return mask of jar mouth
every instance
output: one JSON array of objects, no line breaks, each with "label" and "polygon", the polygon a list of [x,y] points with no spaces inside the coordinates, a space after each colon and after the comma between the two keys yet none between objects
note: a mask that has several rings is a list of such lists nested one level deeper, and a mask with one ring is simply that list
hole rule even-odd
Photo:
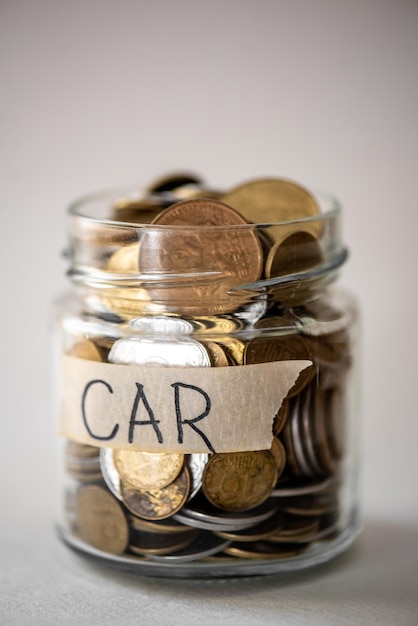
[{"label": "jar mouth", "polygon": [[[176,210],[181,201],[169,192],[148,195],[144,206],[144,194],[120,188],[91,194],[77,200],[68,208],[70,244],[66,255],[70,263],[68,274],[74,283],[100,292],[100,302],[124,315],[140,312],[151,313],[165,311],[194,315],[198,314],[221,315],[238,309],[261,299],[287,306],[297,306],[300,302],[315,298],[318,292],[335,280],[339,268],[349,255],[341,239],[341,205],[335,197],[317,192],[314,197],[320,212],[309,216],[283,221],[250,222],[221,200],[206,208],[204,223],[159,223],[160,215],[166,210]],[[146,216],[144,223],[114,219],[112,213],[121,197],[129,208],[133,202]],[[230,217],[223,223],[217,223],[218,217],[213,218],[212,210],[226,212]],[[206,200],[202,197],[193,201],[200,211]],[[263,214],[273,216],[273,211]]]},{"label": "jar mouth", "polygon": [[[185,226],[173,224],[158,224],[116,219],[106,215],[120,198],[124,198],[128,201],[139,202],[145,199],[161,210],[182,200],[169,192],[161,192],[157,194],[150,194],[145,191],[132,191],[136,186],[124,186],[86,194],[76,199],[68,206],[68,216],[82,222],[93,224],[104,227],[123,229],[129,231],[136,229],[178,230],[182,230]],[[339,215],[342,210],[339,200],[334,196],[318,190],[310,191],[320,207],[320,214],[290,220],[264,221],[241,224],[217,225],[204,226],[204,228],[212,231],[229,230],[244,230],[255,226],[264,227],[290,225],[294,226],[318,222],[324,222]],[[187,230],[202,230],[202,225],[187,225]]]}]

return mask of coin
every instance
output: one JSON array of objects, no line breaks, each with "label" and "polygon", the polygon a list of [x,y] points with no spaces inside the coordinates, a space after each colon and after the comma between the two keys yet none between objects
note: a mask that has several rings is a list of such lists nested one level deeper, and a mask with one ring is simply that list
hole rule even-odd
[{"label": "coin", "polygon": [[276,545],[267,541],[255,541],[251,543],[245,543],[235,542],[224,550],[226,554],[231,556],[250,559],[275,559],[273,560],[290,558],[298,555],[306,549],[306,545],[292,544]]},{"label": "coin", "polygon": [[107,486],[111,492],[118,500],[122,499],[121,495],[120,486],[120,476],[115,466],[113,456],[113,450],[110,448],[100,448],[100,462],[101,472],[104,480]]},{"label": "coin", "polygon": [[203,533],[187,547],[171,555],[160,556],[156,555],[149,555],[149,558],[154,561],[158,561],[168,563],[177,563],[195,561],[204,558],[222,551],[231,543],[229,541],[216,536],[211,533]]},{"label": "coin", "polygon": [[174,172],[158,178],[150,183],[147,188],[149,193],[157,193],[174,191],[181,187],[188,186],[200,187],[203,181],[199,175],[186,172]]},{"label": "coin", "polygon": [[278,438],[275,435],[273,438],[272,445],[270,451],[277,465],[277,478],[279,478],[283,471],[286,463],[286,453],[284,448],[282,444]]},{"label": "coin", "polygon": [[312,381],[300,394],[298,406],[299,415],[294,417],[297,424],[295,429],[300,438],[301,454],[304,458],[306,463],[316,476],[322,476],[323,472],[320,461],[317,457],[314,442],[314,437],[313,426],[315,411],[315,406],[314,402],[316,391],[315,381]]},{"label": "coin", "polygon": [[148,364],[164,366],[192,366],[199,367],[211,365],[209,354],[203,344],[190,338],[184,338],[178,339],[172,338],[168,339],[164,338],[146,338],[140,339],[135,337],[131,339],[120,339],[115,342],[108,356],[108,360],[113,363],[146,365]]},{"label": "coin", "polygon": [[189,321],[178,317],[162,315],[155,315],[151,316],[147,316],[131,319],[128,324],[130,328],[143,334],[148,334],[156,336],[189,335],[194,331],[195,325]]},{"label": "coin", "polygon": [[102,355],[99,349],[92,340],[85,340],[77,343],[71,348],[70,354],[75,357],[87,360],[95,361],[99,362],[103,360]]},{"label": "coin", "polygon": [[187,532],[181,534],[157,533],[141,531],[131,532],[129,544],[129,550],[135,554],[144,555],[160,555],[174,553],[185,548],[189,545],[197,538],[199,531],[189,528]]},{"label": "coin", "polygon": [[218,536],[236,542],[248,542],[266,539],[274,533],[277,532],[282,528],[284,519],[283,515],[279,514],[268,519],[259,524],[240,530],[234,530],[212,531]]},{"label": "coin", "polygon": [[[273,178],[269,179],[258,179],[247,182],[236,187],[228,192],[222,197],[222,201],[236,209],[247,221],[262,224],[282,222],[290,222],[304,218],[316,216],[319,212],[319,207],[314,197],[305,189],[299,185],[289,180]],[[282,234],[293,232],[296,229],[303,229],[309,232],[318,230],[318,225],[308,224],[292,224],[285,226],[281,229]]]},{"label": "coin", "polygon": [[[295,335],[282,337],[254,338],[246,344],[244,352],[244,364],[250,364],[263,363],[279,361],[296,360],[313,360],[309,347],[302,337]],[[287,397],[293,396],[299,393],[312,378],[315,374],[315,369],[313,365],[304,369],[300,374],[293,387],[289,392]]]},{"label": "coin", "polygon": [[113,253],[108,262],[107,269],[110,272],[125,274],[126,273],[130,273],[139,274],[139,243],[135,242],[121,247]]},{"label": "coin", "polygon": [[[270,250],[265,265],[265,274],[267,278],[296,274],[301,273],[318,265],[323,261],[323,254],[317,239],[308,232],[299,231],[291,234],[281,241],[276,242]],[[288,288],[293,289],[292,284]]]},{"label": "coin", "polygon": [[209,354],[212,366],[217,367],[222,367],[229,366],[229,362],[227,357],[225,351],[221,345],[213,341],[204,341],[203,344],[206,348]]},{"label": "coin", "polygon": [[190,526],[187,526],[179,522],[172,517],[161,520],[155,520],[153,521],[145,520],[134,515],[129,515],[128,517],[129,525],[133,530],[164,534],[168,533],[170,534],[179,533],[179,534],[190,531]]},{"label": "coin", "polygon": [[202,496],[198,495],[192,502],[184,506],[182,510],[176,514],[175,518],[181,522],[194,527],[211,530],[239,530],[253,526],[273,516],[277,511],[277,507],[273,504],[266,502],[259,506],[249,511],[238,511],[228,512],[220,510],[212,505]]},{"label": "coin", "polygon": [[226,511],[241,511],[250,509],[259,505],[268,498],[277,480],[277,468],[274,457],[267,451],[257,451],[253,452],[241,452],[213,454],[207,464],[203,475],[202,486],[203,491],[208,500],[215,506]]},{"label": "coin", "polygon": [[295,496],[313,494],[325,490],[329,487],[336,487],[340,484],[336,477],[330,477],[318,482],[314,482],[302,483],[298,486],[290,487],[286,487],[276,486],[271,495],[273,497],[281,497],[285,498]]},{"label": "coin", "polygon": [[164,519],[171,516],[175,513],[183,506],[187,499],[190,491],[190,472],[185,466],[182,471],[176,479],[169,485],[161,489],[150,489],[146,491],[140,491],[132,488],[122,482],[120,487],[122,500],[127,509],[139,517],[150,520]]},{"label": "coin", "polygon": [[191,487],[189,496],[188,501],[195,497],[196,494],[200,491],[202,484],[202,478],[205,467],[209,458],[209,455],[205,453],[195,453],[186,455],[186,460],[187,466],[191,474]]},{"label": "coin", "polygon": [[224,338],[220,340],[231,365],[244,365],[244,355],[246,344],[243,340],[233,337],[229,338]]},{"label": "coin", "polygon": [[161,489],[169,485],[176,479],[183,467],[184,459],[184,454],[180,453],[158,452],[149,452],[118,449],[113,449],[113,455],[114,463],[123,483],[138,490]]},{"label": "coin", "polygon": [[98,549],[113,554],[122,554],[127,547],[129,534],[127,522],[121,507],[111,494],[100,486],[90,485],[78,489],[76,496],[76,515],[78,532],[83,540]]},{"label": "coin", "polygon": [[[172,309],[195,315],[208,315],[226,313],[239,307],[249,295],[239,290],[229,291],[234,287],[255,281],[260,277],[263,265],[262,249],[256,233],[252,228],[230,228],[234,226],[243,225],[247,222],[233,209],[215,200],[197,199],[180,202],[161,212],[154,222],[155,226],[170,225],[168,230],[157,228],[144,232],[140,248],[140,266],[142,271],[161,275],[160,283],[162,287],[149,287],[153,297],[159,303],[169,303]],[[176,287],[170,286],[170,276],[176,275]]]}]

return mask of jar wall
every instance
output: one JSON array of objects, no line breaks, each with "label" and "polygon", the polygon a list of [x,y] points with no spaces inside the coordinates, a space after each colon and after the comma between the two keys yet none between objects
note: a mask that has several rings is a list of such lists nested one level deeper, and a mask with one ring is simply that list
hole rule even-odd
[{"label": "jar wall", "polygon": [[[359,329],[358,307],[351,295],[332,285],[346,253],[340,239],[338,214],[328,214],[288,232],[299,233],[287,250],[270,251],[277,241],[287,239],[288,223],[221,229],[208,227],[207,237],[254,249],[247,265],[230,250],[221,263],[209,264],[212,256],[195,249],[198,261],[189,259],[193,241],[184,246],[184,237],[196,238],[196,231],[100,222],[101,235],[97,238],[97,223],[71,218],[72,263],[70,272],[77,286],[57,301],[54,309],[56,362],[65,360],[66,374],[58,367],[56,385],[61,400],[56,412],[74,402],[80,417],[80,429],[74,430],[65,419],[60,422],[62,492],[59,504],[58,531],[65,542],[80,553],[107,564],[151,575],[208,577],[294,571],[322,562],[345,550],[359,533],[358,459]],[[202,434],[202,397],[197,411],[180,416],[184,388],[196,390],[196,385],[178,383],[173,395],[178,439],[174,449],[167,446],[153,398],[165,382],[167,368],[195,368],[203,383],[197,388],[202,395],[210,368],[228,408],[242,394],[250,415],[256,407],[263,420],[263,389],[249,390],[246,375],[257,370],[266,376],[266,383],[275,385],[276,364],[304,363],[271,418],[270,444],[264,448],[248,445],[248,436],[256,441],[261,424],[255,418],[247,428],[246,442],[237,434],[237,449],[220,449]],[[93,416],[95,406],[84,393],[81,408],[70,388],[75,374],[83,366],[94,383],[100,382],[102,395],[113,390],[102,374],[107,371],[138,372],[137,386],[126,390],[130,440],[121,445],[118,438],[123,425]],[[200,436],[200,446],[185,446],[179,435],[192,430]],[[152,432],[160,446],[142,447],[139,432]],[[139,384],[145,367],[155,380],[152,391]],[[222,416],[239,434],[241,416]],[[313,249],[311,232],[320,245]]]}]

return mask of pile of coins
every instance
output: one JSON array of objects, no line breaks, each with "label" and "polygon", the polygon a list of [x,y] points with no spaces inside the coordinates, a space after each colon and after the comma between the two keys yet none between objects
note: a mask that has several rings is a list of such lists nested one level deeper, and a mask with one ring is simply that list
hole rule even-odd
[{"label": "pile of coins", "polygon": [[[323,231],[318,204],[311,194],[295,183],[274,178],[248,182],[224,193],[205,188],[198,177],[177,174],[151,184],[145,195],[120,198],[111,207],[111,219],[122,224],[150,224],[135,242],[125,235],[108,244],[104,262],[113,285],[95,299],[96,315],[107,330],[101,334],[97,329],[74,339],[70,354],[81,359],[119,364],[194,367],[230,367],[291,360],[310,360],[312,365],[304,369],[276,414],[273,425],[273,444],[270,450],[199,454],[163,453],[94,447],[68,440],[65,455],[65,466],[69,481],[66,505],[67,522],[73,534],[99,551],[169,564],[201,560],[286,559],[301,553],[316,541],[332,539],[340,529],[342,469],[344,459],[346,388],[351,365],[351,341],[345,316],[323,297],[312,297],[320,276],[325,254],[320,243]],[[132,285],[114,278],[132,276]],[[99,228],[96,235],[99,244],[104,240]],[[92,316],[91,310],[84,315],[88,323]]]}]

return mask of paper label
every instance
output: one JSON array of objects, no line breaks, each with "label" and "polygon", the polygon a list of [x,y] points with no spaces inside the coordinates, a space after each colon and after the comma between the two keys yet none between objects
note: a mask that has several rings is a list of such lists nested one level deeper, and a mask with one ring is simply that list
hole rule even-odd
[{"label": "paper label", "polygon": [[152,451],[178,451],[186,453],[227,452],[270,449],[272,442],[272,426],[283,400],[296,381],[301,371],[313,364],[307,360],[280,361],[260,364],[225,367],[165,367],[125,365],[93,362],[64,354],[62,365],[62,390],[60,421],[60,434],[81,443],[105,447]]}]

